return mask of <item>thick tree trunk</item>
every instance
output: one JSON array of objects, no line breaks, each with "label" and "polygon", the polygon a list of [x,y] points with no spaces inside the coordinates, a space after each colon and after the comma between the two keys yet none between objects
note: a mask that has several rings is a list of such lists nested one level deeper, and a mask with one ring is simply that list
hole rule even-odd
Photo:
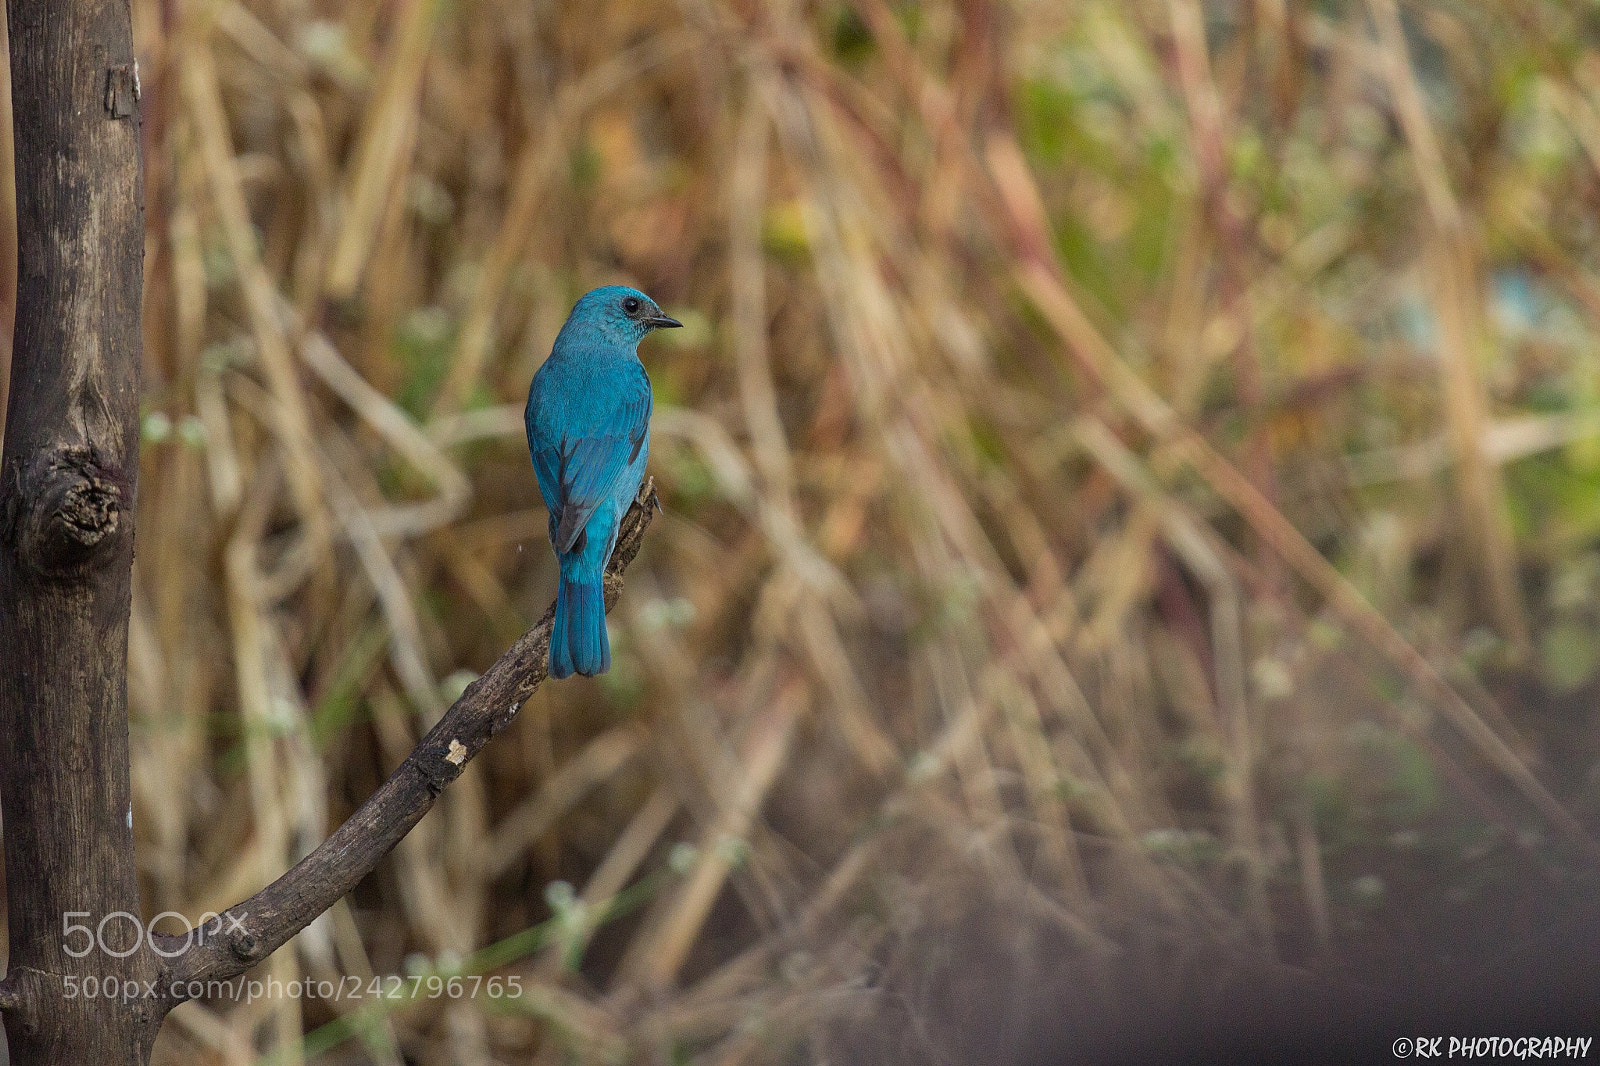
[{"label": "thick tree trunk", "polygon": [[19,236],[18,301],[10,394],[0,469],[0,798],[3,808],[10,939],[9,971],[0,992],[12,1061],[24,1064],[145,1063],[163,1011],[155,992],[160,962],[137,937],[139,906],[131,825],[125,676],[137,469],[143,226],[137,78],[127,0],[8,0]]}]

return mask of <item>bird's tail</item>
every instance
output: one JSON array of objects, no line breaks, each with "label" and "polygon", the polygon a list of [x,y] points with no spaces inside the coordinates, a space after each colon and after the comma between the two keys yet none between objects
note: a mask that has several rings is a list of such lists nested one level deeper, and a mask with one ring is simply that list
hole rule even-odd
[{"label": "bird's tail", "polygon": [[553,626],[551,632],[548,673],[551,678],[560,679],[575,673],[590,676],[606,672],[611,663],[602,584],[573,581],[563,576],[559,585]]}]

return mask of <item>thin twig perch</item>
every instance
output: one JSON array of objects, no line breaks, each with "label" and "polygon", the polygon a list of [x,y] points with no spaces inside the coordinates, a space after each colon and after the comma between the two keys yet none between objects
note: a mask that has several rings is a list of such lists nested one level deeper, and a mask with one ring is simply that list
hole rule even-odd
[{"label": "thin twig perch", "polygon": [[[173,1005],[204,993],[203,984],[235,977],[263,960],[351,890],[404,838],[491,738],[505,728],[546,677],[549,641],[554,612],[553,603],[536,625],[522,636],[485,674],[472,683],[386,781],[345,822],[299,863],[248,900],[229,908],[199,936],[156,938],[161,951],[175,954],[165,990]],[[610,612],[622,590],[622,574],[638,553],[658,502],[652,481],[646,481],[625,518],[605,578],[605,607]]]}]

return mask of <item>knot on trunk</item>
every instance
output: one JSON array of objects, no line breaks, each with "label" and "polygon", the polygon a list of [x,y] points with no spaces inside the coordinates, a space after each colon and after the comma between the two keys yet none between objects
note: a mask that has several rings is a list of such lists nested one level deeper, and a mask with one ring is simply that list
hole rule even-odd
[{"label": "knot on trunk", "polygon": [[30,1035],[38,1032],[40,1020],[39,1011],[43,980],[47,976],[34,968],[13,965],[0,985],[0,1012],[9,1016],[7,1025],[20,1027],[23,1032]]},{"label": "knot on trunk", "polygon": [[127,503],[119,475],[101,464],[93,449],[81,446],[63,446],[40,455],[17,474],[6,515],[21,563],[38,574],[67,575],[111,553],[127,523],[122,522],[122,512]]}]

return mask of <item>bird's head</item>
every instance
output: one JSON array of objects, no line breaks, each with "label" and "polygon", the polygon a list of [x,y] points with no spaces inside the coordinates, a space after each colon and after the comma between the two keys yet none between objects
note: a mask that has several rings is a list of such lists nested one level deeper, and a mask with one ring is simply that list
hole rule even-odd
[{"label": "bird's head", "polygon": [[664,314],[658,305],[642,292],[627,286],[605,286],[591,291],[582,297],[575,306],[562,333],[575,329],[597,332],[615,342],[634,345],[654,329],[680,327],[682,323]]}]

